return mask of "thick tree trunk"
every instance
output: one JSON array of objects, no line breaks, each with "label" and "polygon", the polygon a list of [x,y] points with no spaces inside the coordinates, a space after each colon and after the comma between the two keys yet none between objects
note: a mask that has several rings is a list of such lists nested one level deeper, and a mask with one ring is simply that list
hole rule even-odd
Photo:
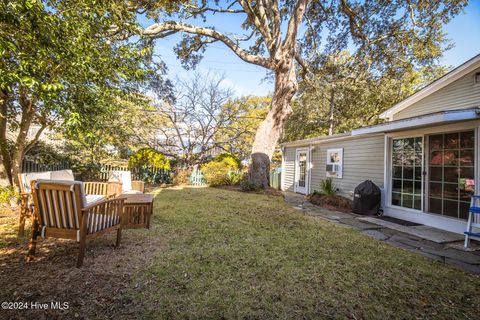
[{"label": "thick tree trunk", "polygon": [[0,89],[0,153],[2,160],[3,171],[4,171],[10,185],[13,185],[13,182],[11,168],[11,159],[9,147],[7,141],[7,135],[6,137],[7,129],[7,119],[8,105],[7,107],[8,101],[8,92]]},{"label": "thick tree trunk", "polygon": [[251,163],[249,170],[249,181],[258,187],[265,188],[269,186],[269,180],[270,162],[278,141],[281,136],[283,129],[283,125],[292,111],[290,103],[298,87],[293,59],[290,59],[275,71],[275,88],[272,99],[271,107],[266,117],[262,122],[257,130],[252,148]]},{"label": "thick tree trunk", "polygon": [[19,101],[20,105],[22,109],[22,113],[20,122],[19,127],[19,131],[15,143],[14,147],[11,153],[10,164],[10,170],[12,177],[13,185],[18,192],[19,189],[19,183],[18,174],[21,173],[22,163],[24,157],[26,144],[27,135],[33,120],[35,116],[35,104],[34,100],[30,98],[25,90],[21,90]]}]

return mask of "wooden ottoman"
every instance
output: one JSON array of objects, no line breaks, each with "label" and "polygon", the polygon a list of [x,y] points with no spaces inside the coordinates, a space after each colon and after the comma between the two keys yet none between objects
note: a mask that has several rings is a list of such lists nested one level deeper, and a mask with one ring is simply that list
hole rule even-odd
[{"label": "wooden ottoman", "polygon": [[123,194],[117,197],[120,199],[124,199],[124,213],[122,219],[122,229],[150,228],[150,222],[151,216],[153,212],[153,204],[154,196],[150,194]]}]

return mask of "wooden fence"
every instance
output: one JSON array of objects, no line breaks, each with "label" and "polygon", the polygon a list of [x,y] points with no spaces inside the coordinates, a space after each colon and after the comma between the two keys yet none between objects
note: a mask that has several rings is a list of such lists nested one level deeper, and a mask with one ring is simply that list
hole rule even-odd
[{"label": "wooden fence", "polygon": [[109,177],[109,172],[114,171],[131,171],[132,176],[132,180],[142,180],[142,181],[154,184],[171,183],[173,177],[173,173],[171,170],[167,170],[155,167],[147,166],[131,168],[127,166],[105,165],[101,165],[100,173],[98,177],[100,181],[107,181]]},{"label": "wooden fence", "polygon": [[41,172],[46,171],[50,171],[61,170],[70,169],[70,164],[67,162],[62,162],[54,164],[43,164],[33,161],[28,160],[24,160],[22,163],[22,168],[21,172],[24,173]]},{"label": "wooden fence", "polygon": [[270,187],[280,190],[281,188],[281,177],[282,171],[281,173],[281,168],[277,168],[270,171]]}]

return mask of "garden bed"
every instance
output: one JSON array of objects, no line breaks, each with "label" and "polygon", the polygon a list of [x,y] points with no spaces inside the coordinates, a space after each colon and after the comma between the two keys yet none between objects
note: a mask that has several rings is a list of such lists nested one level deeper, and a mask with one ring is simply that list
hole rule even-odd
[{"label": "garden bed", "polygon": [[315,193],[307,196],[308,201],[316,205],[332,210],[349,213],[352,212],[353,201],[345,197],[337,195],[326,195]]}]

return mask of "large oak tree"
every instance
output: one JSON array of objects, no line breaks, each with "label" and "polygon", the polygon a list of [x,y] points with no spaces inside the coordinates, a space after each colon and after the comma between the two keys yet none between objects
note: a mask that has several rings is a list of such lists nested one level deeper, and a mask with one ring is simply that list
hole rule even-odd
[{"label": "large oak tree", "polygon": [[[275,83],[270,110],[266,117],[257,130],[252,149],[250,173],[250,181],[265,188],[268,184],[269,163],[282,132],[283,125],[292,111],[290,104],[298,88],[298,70],[308,71],[308,63],[320,53],[337,52],[348,47],[354,56],[368,63],[369,67],[380,72],[393,66],[399,69],[406,66],[427,64],[440,56],[445,39],[441,26],[460,12],[468,1],[462,0],[425,1],[421,0],[389,1],[375,0],[353,1],[347,0],[325,1],[299,0],[293,1],[261,0],[251,1],[247,0],[203,1],[187,1],[178,7],[177,14],[168,14],[158,10],[149,16],[154,22],[143,30],[144,37],[163,38],[176,33],[183,33],[182,39],[175,49],[178,55],[186,64],[198,62],[204,49],[212,42],[221,42],[245,62],[261,66],[271,71]],[[241,15],[244,19],[243,23],[222,32],[208,25],[210,17],[220,15]],[[156,1],[146,1],[139,4],[145,4],[147,8]],[[245,34],[239,34],[238,30],[243,30]]]}]

